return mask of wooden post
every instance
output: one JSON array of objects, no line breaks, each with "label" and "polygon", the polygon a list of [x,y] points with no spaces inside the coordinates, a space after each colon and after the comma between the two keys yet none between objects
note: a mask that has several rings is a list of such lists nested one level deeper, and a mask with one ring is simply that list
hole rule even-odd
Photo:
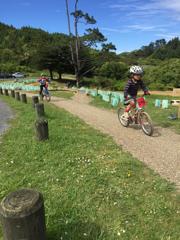
[{"label": "wooden post", "polygon": [[180,105],[179,103],[178,110],[178,119],[180,119]]},{"label": "wooden post", "polygon": [[39,104],[39,100],[38,96],[33,96],[32,99],[32,104],[34,109],[35,107],[35,106],[38,102]]},{"label": "wooden post", "polygon": [[42,102],[44,98],[43,93],[40,95],[40,99]]},{"label": "wooden post", "polygon": [[35,106],[38,118],[44,117],[45,116],[44,105],[43,103],[37,103]]},{"label": "wooden post", "polygon": [[13,90],[11,90],[11,97],[15,98],[15,91]]},{"label": "wooden post", "polygon": [[9,96],[8,89],[5,89],[4,92],[6,96]]},{"label": "wooden post", "polygon": [[19,92],[15,92],[15,99],[18,101],[20,101],[20,93]]},{"label": "wooden post", "polygon": [[36,131],[36,135],[38,140],[41,141],[47,140],[49,138],[48,127],[48,121],[44,119],[38,119],[37,121],[36,119],[35,125]]},{"label": "wooden post", "polygon": [[11,193],[6,197],[2,201],[0,207],[0,213],[1,221],[3,229],[3,240],[18,240],[22,239],[31,240],[45,240],[46,238],[45,233],[46,229],[45,224],[45,214],[44,207],[43,198],[42,194],[34,190],[28,189],[22,189]]},{"label": "wooden post", "polygon": [[21,100],[23,103],[27,103],[27,99],[26,94],[21,94]]},{"label": "wooden post", "polygon": [[3,91],[1,87],[0,90],[0,94],[3,95]]}]

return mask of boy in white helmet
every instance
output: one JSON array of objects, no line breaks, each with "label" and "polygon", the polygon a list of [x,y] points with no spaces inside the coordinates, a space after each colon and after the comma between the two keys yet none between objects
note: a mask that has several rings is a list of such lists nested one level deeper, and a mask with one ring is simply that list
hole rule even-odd
[{"label": "boy in white helmet", "polygon": [[138,66],[132,66],[130,69],[131,78],[128,81],[125,87],[124,94],[124,102],[127,106],[125,109],[124,117],[127,119],[129,118],[129,113],[130,109],[136,106],[136,101],[138,90],[141,89],[143,90],[145,95],[150,95],[150,94],[147,87],[145,85],[143,81],[142,82],[143,71],[142,67]]}]

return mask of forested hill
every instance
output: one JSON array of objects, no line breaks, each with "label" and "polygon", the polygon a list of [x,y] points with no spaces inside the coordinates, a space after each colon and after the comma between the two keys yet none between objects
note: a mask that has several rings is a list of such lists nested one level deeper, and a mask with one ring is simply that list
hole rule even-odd
[{"label": "forested hill", "polygon": [[12,26],[7,25],[0,22],[0,71],[7,71],[11,72],[17,70],[17,69],[27,71],[31,68],[36,68],[34,69],[43,68],[48,68],[45,62],[41,62],[42,58],[42,54],[44,54],[43,57],[48,51],[53,54],[54,49],[61,46],[61,50],[68,45],[68,41],[69,37],[67,35],[59,33],[55,33],[51,34],[43,30],[30,27],[22,27],[21,29],[17,29]]},{"label": "forested hill", "polygon": [[[80,57],[82,73],[82,78],[83,84],[89,84],[96,86],[111,88],[117,90],[122,89],[125,80],[127,79],[129,66],[133,64],[139,64],[143,66],[145,70],[145,74],[144,79],[151,89],[168,89],[174,87],[180,87],[180,38],[175,38],[167,42],[164,38],[151,43],[147,46],[143,46],[141,49],[126,53],[118,54],[114,53],[115,47],[112,43],[108,44],[102,44],[102,48],[98,50],[93,48],[88,42],[100,41],[104,41],[104,36],[95,29],[95,31],[85,35],[81,38],[82,42],[80,53]],[[74,73],[74,69],[72,65],[70,47],[69,48],[70,39],[67,35],[59,33],[49,33],[40,29],[36,29],[31,27],[23,27],[20,29],[0,23],[0,72],[10,72],[17,71],[30,72],[34,70],[48,69],[50,73],[55,72],[59,73],[59,77],[63,73]],[[83,80],[86,76],[90,78]],[[97,32],[97,36],[93,34]]]}]

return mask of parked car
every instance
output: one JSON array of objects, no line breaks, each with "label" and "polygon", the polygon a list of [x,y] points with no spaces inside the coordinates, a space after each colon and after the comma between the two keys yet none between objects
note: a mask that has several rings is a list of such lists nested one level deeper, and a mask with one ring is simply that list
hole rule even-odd
[{"label": "parked car", "polygon": [[25,76],[26,75],[20,72],[17,72],[11,75],[13,76],[11,77],[16,78],[24,78]]},{"label": "parked car", "polygon": [[12,77],[12,74],[5,72],[0,72],[0,79],[7,79]]}]

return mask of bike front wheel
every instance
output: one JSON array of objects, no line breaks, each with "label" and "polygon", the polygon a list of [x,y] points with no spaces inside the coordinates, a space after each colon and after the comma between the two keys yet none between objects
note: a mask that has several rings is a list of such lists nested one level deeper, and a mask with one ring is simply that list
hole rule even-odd
[{"label": "bike front wheel", "polygon": [[144,133],[149,136],[152,136],[154,129],[151,118],[150,117],[147,113],[142,111],[139,116],[139,122]]},{"label": "bike front wheel", "polygon": [[127,127],[129,126],[129,121],[123,117],[124,113],[124,108],[120,107],[118,110],[118,116],[119,122],[120,122],[122,126]]}]

